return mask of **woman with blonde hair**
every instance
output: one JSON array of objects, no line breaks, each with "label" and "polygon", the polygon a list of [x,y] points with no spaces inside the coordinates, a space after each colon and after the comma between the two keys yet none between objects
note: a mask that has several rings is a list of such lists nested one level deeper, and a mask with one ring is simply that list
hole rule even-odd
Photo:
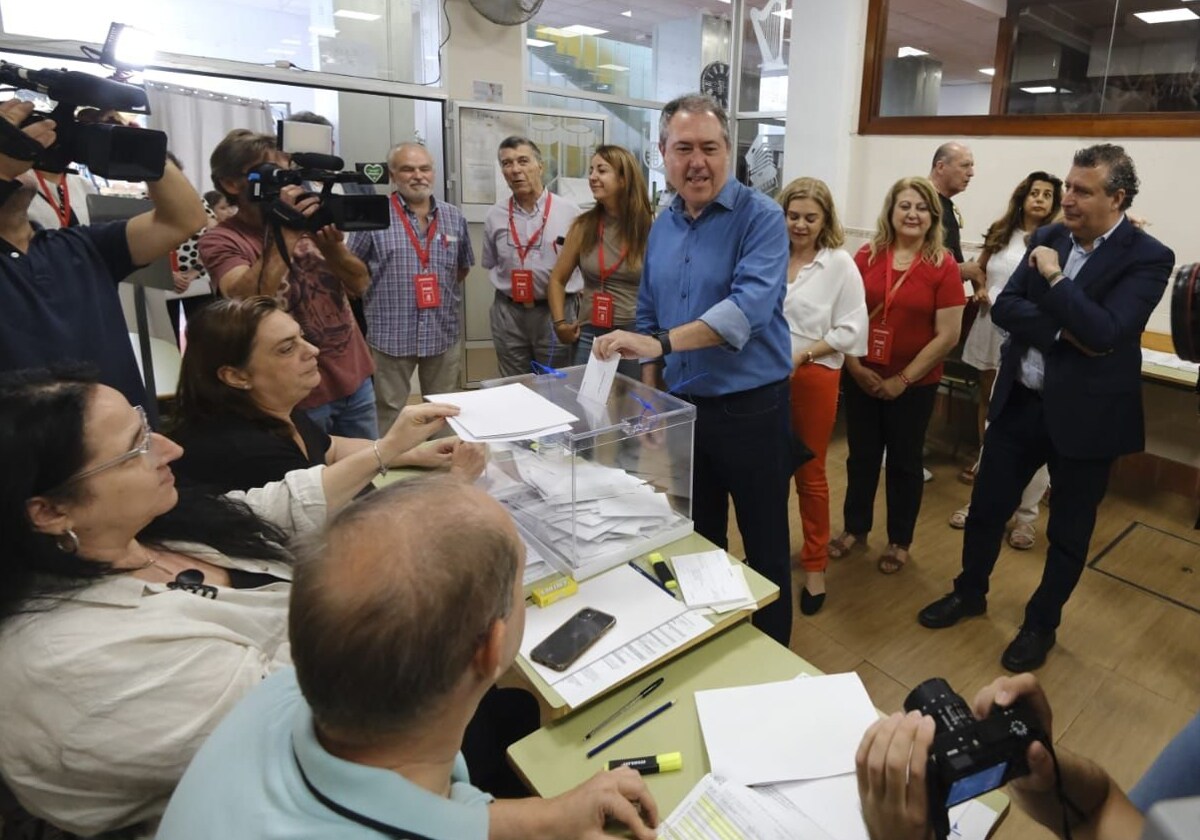
[{"label": "woman with blonde hair", "polygon": [[[550,278],[547,296],[557,339],[564,344],[576,344],[573,364],[585,364],[595,338],[617,329],[633,330],[644,255],[653,215],[646,182],[637,159],[627,150],[617,145],[600,145],[595,151],[589,167],[589,184],[596,202],[593,208],[577,217],[569,231]],[[577,267],[585,281],[578,322],[571,322],[565,318],[566,284]],[[641,378],[637,361],[627,360],[619,364],[618,370],[635,379]]]},{"label": "woman with blonde hair", "polygon": [[798,178],[787,185],[778,198],[788,226],[790,254],[784,312],[790,329],[794,370],[791,379],[792,429],[814,455],[794,473],[804,537],[800,558],[806,577],[800,593],[800,612],[809,616],[819,611],[825,600],[825,581],[830,533],[829,492],[826,471],[826,456],[836,417],[840,375],[845,355],[860,356],[866,351],[867,314],[862,278],[851,256],[841,248],[846,238],[827,184],[816,178]]},{"label": "woman with blonde hair", "polygon": [[876,561],[880,573],[895,574],[906,564],[924,487],[922,450],[945,355],[957,344],[965,300],[959,267],[943,246],[942,206],[935,188],[926,178],[914,177],[899,179],[888,192],[873,239],[854,256],[863,278],[870,323],[865,356],[846,359],[848,377],[844,377],[848,452],[843,534],[830,542],[829,554],[836,558],[862,548],[872,525],[874,500],[885,451],[887,458],[886,486],[888,546]]}]

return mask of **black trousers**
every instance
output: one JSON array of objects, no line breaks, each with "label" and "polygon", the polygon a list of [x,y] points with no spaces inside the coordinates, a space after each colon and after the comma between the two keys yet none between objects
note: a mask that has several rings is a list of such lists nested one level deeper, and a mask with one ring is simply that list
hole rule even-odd
[{"label": "black trousers", "polygon": [[783,646],[789,645],[793,615],[788,510],[791,477],[796,459],[795,442],[791,432],[789,380],[721,397],[685,397],[697,407],[693,471],[693,518],[696,532],[722,548],[728,548],[728,506],[731,497],[749,566],[780,587],[780,599],[755,613],[752,623]]},{"label": "black trousers", "polygon": [[885,486],[887,513],[887,531],[889,543],[907,547],[911,544],[923,493],[923,449],[926,432],[932,414],[937,388],[937,384],[911,387],[894,400],[877,399],[863,391],[847,371],[842,376],[848,449],[847,466],[847,487],[843,510],[845,531],[857,535],[866,535],[873,526],[874,504],[884,452],[887,457]]},{"label": "black trousers", "polygon": [[962,597],[976,602],[986,596],[989,578],[997,560],[1006,524],[1019,503],[1021,492],[1037,469],[1047,463],[1054,494],[1047,527],[1048,547],[1042,581],[1025,608],[1025,626],[1043,633],[1058,627],[1062,612],[1084,568],[1098,508],[1106,492],[1113,458],[1089,459],[1068,458],[1057,453],[1047,432],[1041,395],[1016,383],[1001,413],[986,431],[982,460],[976,476],[963,542],[963,570],[954,583],[955,591]]}]

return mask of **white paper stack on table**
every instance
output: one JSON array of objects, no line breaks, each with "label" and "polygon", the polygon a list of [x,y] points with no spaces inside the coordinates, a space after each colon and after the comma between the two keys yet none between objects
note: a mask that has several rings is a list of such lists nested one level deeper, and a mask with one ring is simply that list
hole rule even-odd
[{"label": "white paper stack on table", "polygon": [[[755,790],[788,801],[805,820],[816,824],[823,834],[835,840],[869,840],[862,819],[855,772],[855,753],[866,729],[879,717],[857,674],[849,673],[698,692],[694,696],[712,775],[732,785],[757,786]],[[963,840],[983,840],[1000,814],[974,800],[951,809],[951,820]],[[794,828],[805,828],[810,823],[797,821]],[[808,837],[806,832],[791,836]]]},{"label": "white paper stack on table", "polygon": [[671,564],[685,603],[690,607],[711,607],[716,613],[752,607],[756,603],[751,593],[741,564],[733,562],[723,549],[672,557]]},{"label": "white paper stack on table", "polygon": [[570,431],[570,424],[580,419],[521,383],[507,385],[476,390],[425,396],[426,401],[452,404],[460,409],[459,416],[448,418],[448,423],[461,439],[473,442],[496,442],[537,438],[552,434]]}]

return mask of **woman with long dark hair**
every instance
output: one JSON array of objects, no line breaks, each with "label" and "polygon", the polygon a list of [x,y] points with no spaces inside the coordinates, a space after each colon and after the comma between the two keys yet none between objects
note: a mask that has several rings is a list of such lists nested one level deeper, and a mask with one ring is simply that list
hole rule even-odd
[{"label": "woman with long dark hair", "polygon": [[[322,525],[327,514],[347,503],[377,473],[376,453],[367,448],[334,464],[288,473],[283,481],[243,493],[215,496],[176,489],[170,464],[181,455],[179,445],[151,431],[143,411],[89,376],[32,371],[0,376],[0,774],[25,809],[72,833],[87,836],[154,823],[195,751],[232,705],[265,676],[288,663],[287,605],[291,574],[288,540]],[[456,408],[434,404],[414,407],[377,443],[381,456],[391,459],[436,432]]]},{"label": "woman with long dark hair", "polygon": [[[550,278],[547,295],[557,339],[564,344],[575,344],[573,364],[586,364],[595,337],[618,329],[633,330],[644,254],[653,217],[646,182],[637,159],[622,146],[602,145],[595,150],[589,169],[589,184],[596,202],[593,208],[577,217],[569,231]],[[566,283],[577,267],[585,277],[578,322],[568,321],[565,316]],[[620,362],[618,369],[632,378],[640,379],[640,367],[634,360]]]},{"label": "woman with long dark hair", "polygon": [[923,444],[942,371],[942,361],[958,340],[965,299],[958,265],[944,247],[941,220],[942,204],[934,187],[926,178],[914,177],[897,180],[886,197],[873,239],[854,256],[864,282],[869,321],[866,354],[860,358],[847,357],[843,380],[848,450],[843,533],[829,543],[829,555],[836,558],[862,548],[872,526],[874,501],[885,451],[888,546],[877,559],[878,571],[894,575],[906,564],[923,493]]}]

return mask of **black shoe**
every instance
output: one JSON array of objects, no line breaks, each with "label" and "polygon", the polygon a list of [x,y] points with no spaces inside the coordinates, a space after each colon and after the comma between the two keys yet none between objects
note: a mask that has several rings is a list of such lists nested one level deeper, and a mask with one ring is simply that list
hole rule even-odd
[{"label": "black shoe", "polygon": [[814,594],[810,593],[806,587],[802,587],[799,601],[802,614],[808,616],[815,615],[822,607],[826,598],[826,593]]},{"label": "black shoe", "polygon": [[952,626],[962,619],[968,617],[981,615],[986,612],[986,601],[973,602],[965,600],[956,593],[952,592],[923,608],[918,615],[918,621],[922,626],[933,629],[946,628]]},{"label": "black shoe", "polygon": [[1056,642],[1055,630],[1043,631],[1022,627],[1015,638],[1005,650],[1001,659],[1002,666],[1010,671],[1018,673],[1030,671],[1039,667],[1044,663],[1047,655]]}]

